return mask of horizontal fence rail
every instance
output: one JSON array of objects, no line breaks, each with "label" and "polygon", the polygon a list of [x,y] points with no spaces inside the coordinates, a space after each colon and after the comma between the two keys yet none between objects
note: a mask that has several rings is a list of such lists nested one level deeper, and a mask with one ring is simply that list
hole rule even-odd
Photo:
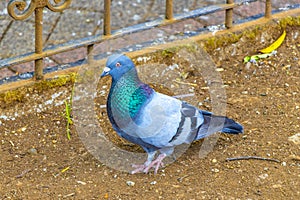
[{"label": "horizontal fence rail", "polygon": [[[118,38],[130,34],[178,22],[183,20],[197,17],[221,11],[225,11],[225,27],[228,29],[232,28],[233,24],[233,9],[238,6],[257,1],[258,0],[226,0],[226,4],[221,4],[213,5],[197,9],[184,13],[174,15],[173,10],[173,0],[166,0],[166,7],[164,19],[158,19],[148,22],[131,26],[115,31],[111,31],[111,0],[104,0],[104,16],[103,35],[99,34],[97,35],[74,40],[69,41],[65,43],[51,46],[43,48],[42,36],[43,26],[43,10],[45,7],[54,12],[60,12],[68,8],[72,0],[54,0],[55,5],[49,2],[51,0],[32,0],[28,6],[24,1],[18,0],[11,0],[8,5],[8,12],[11,17],[17,20],[22,20],[28,18],[35,11],[35,52],[0,60],[0,69],[15,65],[33,61],[35,62],[35,70],[34,77],[37,81],[43,79],[43,59],[50,56],[69,51],[82,47],[87,47],[88,61],[94,58],[91,53],[95,44],[103,42],[103,41]],[[272,9],[271,0],[265,0],[265,17],[270,19]],[[17,9],[20,13],[15,13]]]}]

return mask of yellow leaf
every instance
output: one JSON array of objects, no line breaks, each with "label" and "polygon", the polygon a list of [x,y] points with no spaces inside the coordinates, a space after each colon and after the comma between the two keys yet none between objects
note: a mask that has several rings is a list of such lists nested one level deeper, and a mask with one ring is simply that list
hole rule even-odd
[{"label": "yellow leaf", "polygon": [[262,53],[270,53],[275,50],[282,44],[284,40],[286,35],[286,31],[284,30],[282,34],[276,41],[266,48],[265,48],[259,51]]}]

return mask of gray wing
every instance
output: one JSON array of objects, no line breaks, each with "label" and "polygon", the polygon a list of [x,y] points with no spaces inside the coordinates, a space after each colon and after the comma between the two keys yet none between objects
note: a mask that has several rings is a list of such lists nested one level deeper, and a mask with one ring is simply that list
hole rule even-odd
[{"label": "gray wing", "polygon": [[191,143],[196,138],[198,133],[199,127],[203,124],[204,120],[203,116],[200,110],[199,110],[195,107],[185,102],[182,102],[181,109],[181,119],[177,130],[175,134],[169,142],[170,144],[177,145],[184,143]]},{"label": "gray wing", "polygon": [[191,143],[196,136],[198,128],[204,122],[201,112],[196,108],[186,103],[172,97],[159,93],[155,93],[152,98],[146,106],[143,109],[140,114],[139,124],[129,125],[131,134],[138,135],[139,139],[140,138],[145,142],[150,144],[159,148],[170,147],[178,145],[185,143]]}]

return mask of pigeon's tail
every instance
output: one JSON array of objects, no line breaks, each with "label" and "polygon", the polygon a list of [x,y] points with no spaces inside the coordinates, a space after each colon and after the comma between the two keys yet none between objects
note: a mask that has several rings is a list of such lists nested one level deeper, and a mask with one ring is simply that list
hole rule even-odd
[{"label": "pigeon's tail", "polygon": [[236,134],[243,133],[243,126],[236,122],[234,120],[224,116],[216,116],[209,112],[201,110],[204,120],[203,124],[199,127],[197,137],[196,135],[196,140],[206,137],[216,132],[221,132],[231,134]]},{"label": "pigeon's tail", "polygon": [[243,126],[240,124],[229,118],[225,117],[224,117],[225,119],[224,126],[222,130],[221,131],[221,132],[231,134],[236,134],[243,133]]}]

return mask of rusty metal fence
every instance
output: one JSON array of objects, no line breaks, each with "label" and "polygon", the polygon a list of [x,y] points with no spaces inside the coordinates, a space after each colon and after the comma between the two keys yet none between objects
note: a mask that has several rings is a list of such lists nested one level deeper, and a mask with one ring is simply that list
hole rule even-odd
[{"label": "rusty metal fence", "polygon": [[[52,0],[51,4],[49,0],[32,0],[28,6],[24,0],[11,0],[8,4],[8,12],[11,17],[16,20],[24,20],[34,13],[35,17],[35,52],[0,60],[0,69],[23,63],[34,61],[35,66],[34,76],[35,80],[39,80],[43,79],[43,59],[50,56],[83,47],[87,48],[88,60],[90,62],[93,57],[90,53],[93,49],[95,44],[100,43],[106,40],[110,40],[116,38],[129,34],[146,30],[153,28],[175,23],[179,21],[221,11],[225,11],[225,26],[228,30],[233,27],[233,9],[239,6],[253,2],[258,0],[226,0],[226,4],[221,4],[213,5],[193,10],[189,12],[173,15],[173,0],[165,0],[165,15],[164,19],[157,19],[153,21],[135,25],[118,30],[112,31],[111,28],[111,0],[104,0],[104,13],[103,34],[88,37],[70,41],[66,43],[52,46],[44,48],[42,35],[43,27],[43,9],[47,8],[54,12],[60,12],[68,8],[72,0]],[[272,7],[271,0],[265,0],[265,9],[264,18],[271,18]]]}]

